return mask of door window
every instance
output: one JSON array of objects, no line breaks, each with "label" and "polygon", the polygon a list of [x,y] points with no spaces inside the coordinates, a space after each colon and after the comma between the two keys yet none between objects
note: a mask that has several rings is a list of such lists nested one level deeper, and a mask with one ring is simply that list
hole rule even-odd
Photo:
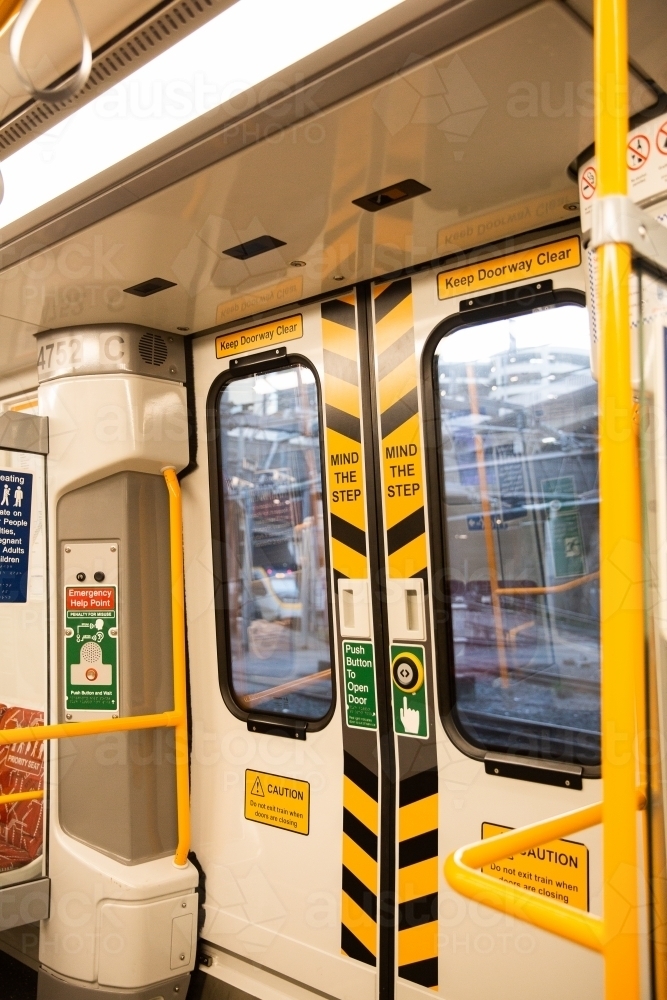
[{"label": "door window", "polygon": [[228,644],[228,683],[234,699],[241,710],[318,720],[327,715],[332,699],[329,604],[323,516],[321,442],[318,388],[313,371],[302,363],[290,367],[234,378],[220,391],[217,410],[221,461],[223,536]]},{"label": "door window", "polygon": [[442,560],[446,581],[447,659],[454,723],[467,742],[477,748],[597,765],[599,761],[600,706],[597,388],[590,371],[588,319],[585,308],[570,304],[496,321],[465,325],[442,337],[434,352],[434,378],[442,500]]}]

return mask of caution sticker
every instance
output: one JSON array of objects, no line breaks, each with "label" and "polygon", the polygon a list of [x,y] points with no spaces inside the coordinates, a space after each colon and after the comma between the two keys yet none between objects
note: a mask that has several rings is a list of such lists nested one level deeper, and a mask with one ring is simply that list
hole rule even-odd
[{"label": "caution sticker", "polygon": [[578,266],[581,262],[581,253],[579,236],[569,238],[477,263],[473,265],[438,273],[438,298],[443,300],[523,280],[532,279],[553,272]]},{"label": "caution sticker", "polygon": [[309,835],[310,795],[310,784],[306,781],[248,769],[246,773],[245,788],[245,819],[304,835]]},{"label": "caution sticker", "polygon": [[[589,910],[589,852],[585,845],[567,840],[555,840],[537,848],[533,848],[514,856],[483,866],[482,872],[495,878],[533,892],[537,895],[563,903],[584,911]],[[487,839],[513,828],[485,822],[482,825],[482,838]]]},{"label": "caution sticker", "polygon": [[303,325],[302,316],[298,314],[248,329],[218,336],[215,341],[216,351],[216,357],[220,359],[260,348],[268,348],[280,346],[284,342],[303,338]]}]

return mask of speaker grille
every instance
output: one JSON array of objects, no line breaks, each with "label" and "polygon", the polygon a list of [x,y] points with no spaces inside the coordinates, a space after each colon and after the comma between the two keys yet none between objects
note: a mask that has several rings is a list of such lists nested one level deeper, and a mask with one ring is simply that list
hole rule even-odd
[{"label": "speaker grille", "polygon": [[139,342],[138,349],[140,356],[145,363],[154,366],[160,366],[164,364],[168,355],[168,349],[164,339],[160,334],[151,332],[145,332],[142,336]]}]

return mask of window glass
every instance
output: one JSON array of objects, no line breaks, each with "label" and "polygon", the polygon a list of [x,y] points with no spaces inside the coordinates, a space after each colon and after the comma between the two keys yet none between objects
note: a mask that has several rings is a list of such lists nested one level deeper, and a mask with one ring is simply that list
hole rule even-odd
[{"label": "window glass", "polygon": [[457,724],[468,741],[481,748],[595,765],[599,762],[600,720],[598,470],[597,435],[597,388],[590,371],[588,314],[582,306],[567,305],[457,330],[439,342],[435,358],[444,494],[444,558],[450,611],[449,656],[454,686],[454,710]]},{"label": "window glass", "polygon": [[297,365],[281,370],[238,378],[224,388],[219,398],[219,410],[226,573],[226,602],[231,658],[229,684],[239,707],[247,711],[295,716],[311,720],[322,719],[329,710],[332,694],[328,604],[323,519],[318,391],[313,373],[305,366]]}]

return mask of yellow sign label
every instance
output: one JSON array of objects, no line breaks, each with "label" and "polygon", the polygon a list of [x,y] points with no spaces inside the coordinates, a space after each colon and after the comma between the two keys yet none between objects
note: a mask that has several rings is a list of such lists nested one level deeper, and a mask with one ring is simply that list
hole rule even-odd
[{"label": "yellow sign label", "polygon": [[[588,911],[589,860],[588,849],[585,845],[567,840],[555,840],[543,846],[525,851],[519,855],[495,862],[482,868],[485,874],[528,890],[540,896],[561,902],[581,910]],[[482,838],[487,839],[512,828],[484,822],[482,826]]]},{"label": "yellow sign label", "polygon": [[216,323],[220,324],[251,315],[273,308],[279,308],[285,304],[301,298],[303,291],[303,280],[302,276],[296,276],[262,289],[251,291],[237,298],[220,303],[217,308],[216,315]]},{"label": "yellow sign label", "polygon": [[244,814],[246,819],[266,825],[305,835],[309,835],[310,801],[310,784],[305,781],[253,770],[245,770],[245,807]]},{"label": "yellow sign label", "polygon": [[218,336],[215,341],[216,347],[216,357],[219,359],[263,347],[268,348],[280,346],[284,342],[302,338],[303,334],[303,324],[302,315],[298,314],[255,327]]},{"label": "yellow sign label", "polygon": [[539,277],[553,272],[578,266],[581,262],[580,238],[575,236],[562,240],[481,262],[465,267],[438,273],[438,297],[442,300],[475,292],[510,283]]}]

